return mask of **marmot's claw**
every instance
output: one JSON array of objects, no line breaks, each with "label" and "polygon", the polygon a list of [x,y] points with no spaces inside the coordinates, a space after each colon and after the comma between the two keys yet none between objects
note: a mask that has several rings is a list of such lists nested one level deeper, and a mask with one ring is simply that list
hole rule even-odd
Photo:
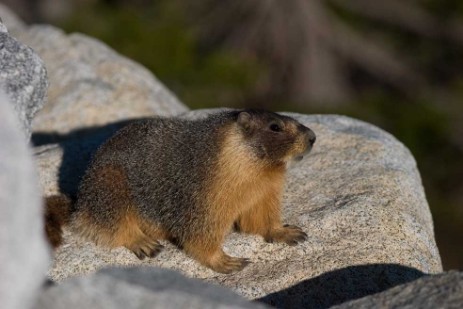
[{"label": "marmot's claw", "polygon": [[229,255],[224,255],[222,259],[222,263],[219,265],[212,267],[211,267],[214,271],[227,274],[234,272],[240,271],[250,263],[250,260],[246,258],[242,258],[227,256]]},{"label": "marmot's claw", "polygon": [[136,245],[129,249],[141,260],[145,260],[145,257],[153,258],[157,256],[162,250],[165,247],[158,242],[159,241],[145,241],[144,243]]},{"label": "marmot's claw", "polygon": [[143,260],[145,259],[145,254],[141,251],[133,251],[135,255],[136,255],[138,259]]},{"label": "marmot's claw", "polygon": [[275,242],[283,242],[291,246],[297,245],[299,243],[307,240],[308,236],[300,227],[286,224],[281,229],[277,229],[273,231],[267,236],[265,238],[266,241],[270,243]]},{"label": "marmot's claw", "polygon": [[159,246],[158,244],[155,248],[154,247],[151,251],[149,255],[150,258],[154,258],[155,257],[163,250],[164,246],[159,244]]}]

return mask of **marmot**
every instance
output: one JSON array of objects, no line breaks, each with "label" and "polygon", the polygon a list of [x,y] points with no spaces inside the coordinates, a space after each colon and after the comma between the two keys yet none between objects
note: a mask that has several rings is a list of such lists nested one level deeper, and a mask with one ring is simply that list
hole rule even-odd
[{"label": "marmot", "polygon": [[155,118],[136,121],[121,129],[98,149],[80,184],[76,201],[72,203],[64,195],[47,198],[47,234],[55,247],[61,243],[61,226],[70,222],[71,230],[96,243],[111,248],[123,246],[129,249],[140,259],[156,256],[163,247],[158,241],[164,239],[172,241],[200,263],[220,273],[228,273],[241,270],[249,263],[248,259],[229,256],[222,251],[222,242],[234,226],[240,232],[262,235],[267,242],[284,242],[292,246],[306,239],[307,235],[297,226],[281,224],[280,203],[287,163],[294,159],[299,159],[309,152],[315,141],[315,133],[292,118],[271,112],[258,110],[234,110],[212,114],[203,119],[193,120],[178,118]]}]

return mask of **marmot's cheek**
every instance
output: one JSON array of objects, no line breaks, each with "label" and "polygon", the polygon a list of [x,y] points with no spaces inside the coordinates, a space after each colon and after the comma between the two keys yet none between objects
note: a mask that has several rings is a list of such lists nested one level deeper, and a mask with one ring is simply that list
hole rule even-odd
[{"label": "marmot's cheek", "polygon": [[261,145],[257,148],[257,155],[259,159],[264,159],[266,156],[267,152],[265,148],[265,146]]}]

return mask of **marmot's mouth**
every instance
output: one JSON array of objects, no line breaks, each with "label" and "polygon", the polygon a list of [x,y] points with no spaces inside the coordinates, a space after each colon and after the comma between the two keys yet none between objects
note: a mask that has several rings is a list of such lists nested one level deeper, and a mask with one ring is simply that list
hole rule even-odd
[{"label": "marmot's mouth", "polygon": [[302,160],[303,159],[305,155],[307,155],[311,152],[312,148],[311,146],[310,146],[306,148],[305,151],[299,154],[294,157],[293,156],[293,160],[298,162]]}]

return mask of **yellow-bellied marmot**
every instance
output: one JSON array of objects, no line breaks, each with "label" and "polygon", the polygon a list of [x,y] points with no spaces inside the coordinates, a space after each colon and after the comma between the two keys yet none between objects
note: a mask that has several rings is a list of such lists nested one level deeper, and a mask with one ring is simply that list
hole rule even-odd
[{"label": "yellow-bellied marmot", "polygon": [[234,225],[241,232],[262,235],[267,242],[284,242],[292,246],[306,239],[307,235],[297,226],[282,225],[280,211],[281,198],[287,162],[300,158],[310,150],[315,140],[315,133],[292,118],[270,112],[257,110],[219,112],[198,120],[189,120],[178,118],[155,118],[133,122],[119,131],[98,149],[80,185],[76,201],[72,204],[64,195],[47,198],[47,234],[55,247],[61,243],[61,225],[69,223],[72,230],[97,244],[112,248],[123,246],[134,252],[138,258],[155,257],[163,247],[157,240],[169,239],[202,264],[218,272],[227,273],[240,270],[248,264],[248,259],[228,256],[222,249],[224,238]]}]

